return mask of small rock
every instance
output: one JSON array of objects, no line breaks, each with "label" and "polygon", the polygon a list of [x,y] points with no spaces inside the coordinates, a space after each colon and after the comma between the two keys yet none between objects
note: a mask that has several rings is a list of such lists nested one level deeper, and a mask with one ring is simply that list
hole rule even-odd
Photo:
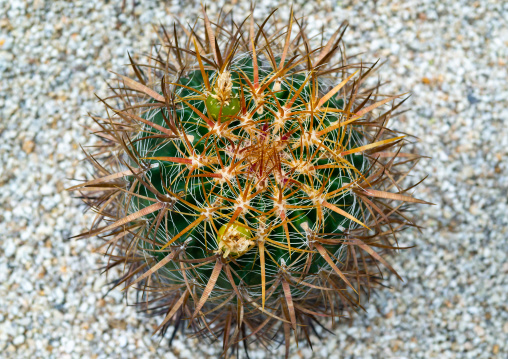
[{"label": "small rock", "polygon": [[25,336],[23,335],[20,335],[16,336],[13,340],[13,344],[17,346],[25,342]]},{"label": "small rock", "polygon": [[22,149],[25,153],[29,154],[33,152],[35,146],[35,142],[31,140],[25,140],[22,145]]},{"label": "small rock", "polygon": [[474,330],[477,335],[481,337],[483,337],[485,335],[485,331],[483,327],[479,326],[475,326]]},{"label": "small rock", "polygon": [[492,351],[493,354],[496,355],[499,353],[500,346],[497,344],[493,346]]}]

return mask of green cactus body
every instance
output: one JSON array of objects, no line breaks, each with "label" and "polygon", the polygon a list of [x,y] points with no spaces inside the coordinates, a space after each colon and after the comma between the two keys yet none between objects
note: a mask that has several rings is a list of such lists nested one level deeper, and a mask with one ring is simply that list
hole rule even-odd
[{"label": "green cactus body", "polygon": [[[244,211],[238,217],[255,235],[248,239],[253,243],[258,239],[262,227],[273,227],[267,234],[266,276],[277,273],[281,264],[297,270],[303,268],[311,245],[306,230],[335,236],[358,225],[343,215],[315,205],[317,200],[303,190],[284,184],[284,180],[296,181],[307,186],[312,186],[309,176],[326,185],[319,188],[321,196],[339,190],[339,195],[329,202],[356,218],[360,207],[350,189],[343,187],[352,184],[365,174],[368,162],[364,155],[346,155],[343,164],[332,158],[327,158],[317,145],[297,146],[303,134],[324,129],[339,119],[337,113],[331,111],[315,118],[311,129],[310,116],[291,115],[278,130],[273,130],[278,108],[288,103],[298,94],[290,108],[291,113],[301,111],[310,104],[313,88],[305,73],[294,73],[284,78],[279,91],[273,93],[273,83],[264,91],[263,114],[255,110],[256,104],[248,90],[248,81],[254,81],[252,59],[244,59],[231,64],[232,96],[228,104],[221,107],[220,102],[209,95],[204,99],[195,99],[195,94],[188,87],[201,92],[206,91],[200,70],[190,72],[179,81],[176,92],[184,101],[172,117],[177,119],[186,138],[167,141],[147,137],[154,134],[153,127],[141,133],[134,147],[140,158],[150,158],[146,164],[158,166],[147,172],[150,183],[161,193],[168,196],[176,194],[196,208],[204,208],[223,197],[235,201],[246,186],[254,186],[265,175],[266,188],[248,202],[253,210]],[[282,137],[290,131],[288,138],[278,142],[287,149],[277,154],[287,157],[277,168],[262,169],[262,165],[273,166],[270,161],[253,156],[260,166],[248,166],[232,179],[222,183],[213,177],[187,177],[181,173],[188,171],[189,164],[175,162],[164,158],[189,158],[193,154],[210,159],[211,164],[198,167],[195,174],[216,173],[237,163],[231,154],[231,144],[246,147],[256,140],[263,144],[263,136]],[[187,254],[194,259],[206,258],[219,250],[220,238],[235,210],[233,206],[212,219],[207,218],[172,244],[181,245],[188,239]],[[149,238],[156,238],[155,243],[144,244],[146,252],[161,260],[167,255],[161,249],[167,241],[181,232],[199,216],[199,212],[180,202],[170,212],[171,221],[150,227]],[[251,245],[245,253],[236,254],[231,265],[256,296],[260,295],[259,287],[262,283],[260,257],[256,247]],[[357,131],[336,129],[327,134],[330,143],[344,152],[354,147],[362,139]],[[208,143],[202,139],[211,129],[197,111],[219,122],[226,125],[223,130],[226,134],[208,135]],[[145,113],[145,118],[165,128],[169,116],[165,108]],[[286,225],[275,208],[278,204],[272,199],[275,191],[282,191],[284,196]],[[312,256],[308,274],[315,274],[328,263],[320,256]],[[179,282],[183,279],[173,263],[168,263],[168,281]],[[273,69],[259,61],[259,83],[264,81],[273,73]],[[142,209],[152,204],[147,200],[130,197],[133,212]],[[339,260],[344,254],[341,244],[323,246]],[[243,116],[251,114],[252,127],[242,126],[240,96],[244,96]],[[344,101],[332,97],[323,106],[332,109],[342,109]],[[201,279],[209,278],[213,265],[200,267],[195,270]],[[140,195],[155,198],[154,194],[140,184],[137,190]],[[290,163],[299,163],[300,167],[321,166],[326,167],[307,172]],[[217,284],[224,288],[232,288],[224,275]],[[208,74],[212,81],[218,77],[218,72]],[[259,213],[270,213],[260,221]],[[151,221],[156,221],[156,214],[150,214]],[[251,176],[254,167],[260,174]],[[321,92],[325,85],[317,82]],[[236,285],[240,285],[240,278],[235,277]],[[284,172],[292,174],[281,179]],[[327,213],[320,218],[319,210]]]}]

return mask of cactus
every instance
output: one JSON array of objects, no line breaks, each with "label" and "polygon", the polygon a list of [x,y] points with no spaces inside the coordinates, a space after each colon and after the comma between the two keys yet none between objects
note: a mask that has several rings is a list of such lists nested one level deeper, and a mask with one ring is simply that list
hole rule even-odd
[{"label": "cactus", "polygon": [[120,265],[125,273],[113,286],[137,287],[144,295],[139,304],[162,316],[158,329],[164,334],[170,325],[188,321],[198,335],[222,336],[224,352],[256,339],[267,347],[271,338],[279,337],[285,342],[287,355],[292,331],[296,340],[303,338],[310,342],[310,335],[320,316],[335,319],[361,306],[363,295],[382,280],[377,261],[398,276],[383,255],[395,248],[396,232],[414,224],[405,213],[408,203],[428,203],[410,196],[401,183],[420,156],[402,151],[408,139],[385,127],[403,101],[399,96],[380,95],[377,86],[365,89],[364,82],[377,68],[377,64],[350,63],[341,50],[344,23],[323,46],[313,49],[301,23],[291,13],[284,29],[268,30],[268,20],[257,26],[252,17],[226,31],[229,17],[218,18],[215,28],[204,10],[204,36],[184,28],[187,38],[179,37],[175,25],[171,33],[161,28],[162,45],[146,64],[130,63],[137,80],[119,75],[120,88],[104,103],[109,117],[91,116],[101,128],[97,133],[102,142],[99,153],[86,155],[97,170],[97,178],[70,188],[83,193],[87,203],[98,213],[91,229],[76,238],[99,236],[105,240],[99,251],[109,256],[107,270]]}]

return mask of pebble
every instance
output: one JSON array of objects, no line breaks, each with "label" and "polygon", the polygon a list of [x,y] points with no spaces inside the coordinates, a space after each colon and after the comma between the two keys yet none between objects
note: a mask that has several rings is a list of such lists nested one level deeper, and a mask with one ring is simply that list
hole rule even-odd
[{"label": "pebble", "polygon": [[[335,0],[308,1],[294,0],[295,16],[306,15],[310,38],[323,28],[329,37],[345,18],[350,22],[345,37],[348,55],[359,54],[356,59],[364,61],[387,60],[379,72],[380,80],[389,82],[382,93],[412,93],[407,105],[411,110],[389,121],[389,126],[416,136],[415,149],[431,158],[423,159],[409,181],[413,184],[428,173],[429,177],[415,191],[415,196],[437,205],[416,207],[413,213],[423,231],[406,231],[399,236],[400,246],[417,246],[388,259],[404,279],[404,283],[387,274],[385,282],[390,288],[375,293],[351,325],[341,320],[333,330],[336,335],[311,336],[315,349],[292,345],[290,358],[508,358],[508,296],[507,267],[508,229],[508,126],[508,67],[508,8],[504,1],[430,0],[385,1]],[[68,239],[90,224],[92,214],[83,215],[80,202],[64,190],[73,180],[86,178],[92,169],[81,161],[84,157],[78,144],[91,146],[95,140],[86,127],[93,124],[87,113],[105,114],[93,93],[109,95],[105,79],[111,78],[110,70],[125,74],[129,53],[146,53],[155,39],[151,24],[171,25],[174,19],[192,23],[200,16],[200,1],[125,1],[121,0],[72,2],[0,0],[0,260],[0,356],[7,358],[216,358],[221,352],[219,343],[206,345],[178,334],[169,350],[167,338],[152,337],[152,328],[160,323],[160,318],[146,318],[129,305],[134,301],[133,292],[126,303],[118,289],[106,296],[107,280],[98,273],[105,259],[90,252],[99,242],[95,239],[80,241]],[[285,22],[291,2],[276,0],[258,0],[255,17],[258,23],[276,6]],[[232,9],[231,1],[208,2],[209,18],[215,18],[223,2],[225,12]],[[237,0],[234,13],[238,20],[249,12],[250,1]],[[264,349],[252,346],[250,358],[266,358]],[[282,357],[283,347],[274,348],[273,357]]]},{"label": "pebble", "polygon": [[25,341],[25,336],[23,335],[19,335],[17,336],[13,339],[12,343],[17,346],[23,344]]}]

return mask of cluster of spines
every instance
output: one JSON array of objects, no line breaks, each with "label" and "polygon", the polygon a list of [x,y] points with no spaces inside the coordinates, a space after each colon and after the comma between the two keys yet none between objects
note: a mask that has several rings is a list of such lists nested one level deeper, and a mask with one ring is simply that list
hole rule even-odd
[{"label": "cluster of spines", "polygon": [[[138,81],[121,76],[124,85],[116,95],[125,104],[120,110],[106,104],[115,114],[111,119],[94,118],[103,130],[98,134],[112,147],[94,157],[106,157],[107,169],[91,158],[101,177],[74,187],[87,193],[86,198],[101,218],[111,222],[101,227],[97,226],[79,237],[102,235],[107,240],[101,249],[111,257],[107,268],[128,264],[126,273],[116,284],[137,285],[155,309],[167,310],[159,328],[166,329],[171,321],[189,320],[196,325],[196,333],[223,337],[225,351],[250,338],[257,338],[264,345],[281,328],[287,346],[291,330],[307,339],[317,317],[339,317],[346,309],[360,306],[361,292],[368,292],[379,278],[371,263],[377,260],[394,271],[375,248],[386,250],[394,248],[390,238],[407,225],[412,225],[398,203],[423,202],[406,194],[399,181],[406,176],[405,162],[418,160],[418,156],[401,152],[403,136],[391,136],[386,123],[400,103],[374,118],[372,111],[394,100],[397,96],[374,102],[377,89],[360,91],[360,85],[374,66],[364,72],[361,63],[357,72],[345,75],[352,64],[334,68],[330,61],[337,52],[344,29],[339,29],[324,47],[312,51],[302,29],[295,38],[302,42],[297,46],[291,35],[294,18],[291,12],[281,56],[277,56],[276,32],[270,37],[264,30],[265,21],[256,33],[251,16],[248,41],[244,40],[240,25],[226,35],[225,51],[221,52],[218,40],[225,31],[224,21],[213,30],[205,12],[205,41],[191,29],[185,48],[175,34],[173,39],[164,31],[167,54],[162,48],[151,65],[144,66],[131,62]],[[348,167],[345,157],[358,152],[366,159],[360,171],[350,164],[349,183],[334,190],[331,195],[349,193],[360,203],[356,212],[347,212],[327,197],[326,182],[315,188],[292,178],[297,171],[282,179],[283,164],[292,158],[281,158],[280,153],[292,154],[292,149],[285,152],[278,148],[277,141],[293,144],[299,135],[300,148],[307,150],[298,160],[311,184],[315,179],[309,168],[331,174],[330,166]],[[248,284],[249,274],[239,275],[240,263],[250,252],[259,263],[260,283]],[[343,230],[327,233],[323,230],[326,219],[324,209],[348,219],[353,224]],[[219,237],[235,230],[236,239],[249,240],[246,253],[234,253]],[[222,157],[235,157],[242,151],[247,159],[233,162],[236,177],[244,177],[242,184],[229,181]],[[290,218],[290,213],[310,208],[317,213],[316,224],[300,223],[295,227],[298,217]],[[237,113],[228,113],[229,103],[214,88],[235,91],[241,110]],[[269,211],[261,210],[249,204],[253,194],[263,194],[275,204]],[[334,73],[344,74],[339,83],[324,93],[319,78]],[[259,171],[264,164],[270,185],[248,180],[249,170]],[[213,186],[218,179],[232,192],[237,190],[238,202],[216,192]],[[216,83],[226,71],[239,74],[232,87]],[[276,226],[284,229],[279,241],[270,239],[270,217],[275,217]],[[182,84],[186,74],[200,74],[202,85],[195,87]],[[323,151],[333,157],[322,164],[314,165],[315,153]],[[261,76],[260,58],[271,64],[272,71]],[[275,258],[269,246],[286,251],[290,257]],[[243,70],[234,63],[245,58],[247,53],[252,63]],[[156,155],[175,142],[173,157]],[[294,248],[289,234],[299,233],[302,245]],[[213,159],[196,153],[198,145],[205,150],[210,146]],[[282,107],[276,94],[287,88],[289,94]],[[165,179],[175,182],[176,175],[185,185],[177,191]],[[225,228],[218,228],[211,219],[214,213],[222,218]],[[225,146],[204,143],[214,136],[224,140]],[[291,112],[290,128],[277,121]],[[278,140],[264,147],[263,136],[276,136]],[[214,171],[204,172],[205,162],[213,163]],[[211,97],[219,104],[218,110],[210,110]],[[328,106],[337,98],[342,99],[342,106]],[[161,186],[155,187],[153,173],[160,177]],[[114,173],[108,171],[117,163],[123,169]],[[270,260],[274,265],[267,280],[267,264]],[[195,104],[208,102],[206,110],[199,110]],[[161,84],[155,81],[156,72],[163,73]],[[178,227],[174,218],[184,218],[184,225]],[[193,92],[195,96],[182,96],[182,89]],[[307,118],[311,124],[305,127],[299,118]],[[172,166],[179,169],[168,175],[165,171]],[[286,204],[297,196],[300,204]],[[284,189],[291,187],[290,196],[284,197]],[[255,213],[248,222],[245,216],[247,212]],[[206,133],[201,135],[196,126],[204,128]],[[197,198],[204,200],[207,206],[199,205]],[[331,149],[324,139],[335,143]],[[300,73],[304,81],[294,81]],[[316,131],[313,121],[321,121]],[[290,212],[279,206],[291,206]],[[293,109],[296,100],[303,102]],[[209,231],[203,226],[209,222]],[[287,259],[297,257],[292,263]],[[190,116],[183,113],[190,109]]]}]

